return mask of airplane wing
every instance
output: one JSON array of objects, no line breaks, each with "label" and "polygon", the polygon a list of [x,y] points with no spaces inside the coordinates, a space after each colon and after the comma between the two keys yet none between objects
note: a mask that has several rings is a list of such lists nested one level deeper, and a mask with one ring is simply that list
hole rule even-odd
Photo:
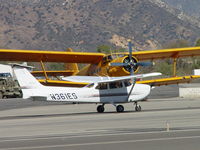
[{"label": "airplane wing", "polygon": [[57,80],[53,80],[47,79],[49,80],[43,79],[39,79],[38,81],[42,84],[48,86],[53,86],[68,87],[83,87],[89,84],[89,82],[75,82],[69,81]]},{"label": "airplane wing", "polygon": [[[68,77],[64,77],[62,79],[64,80],[44,80],[40,79],[39,82],[45,85],[52,86],[59,86],[76,87],[83,87],[91,83],[98,82],[105,80],[108,80],[113,82],[114,79],[115,81],[115,77],[102,77],[88,76],[90,77],[84,76],[72,76]],[[174,77],[164,78],[148,80],[136,81],[136,83],[143,84],[148,84],[152,86],[158,86],[167,85],[176,84],[185,83],[189,83],[195,80],[195,79],[199,79],[200,77],[199,75],[192,75],[188,76]]]},{"label": "airplane wing", "polygon": [[[26,50],[2,49],[1,49],[0,50],[0,60],[3,61],[18,61],[37,62],[41,62],[39,61],[48,62],[53,62],[74,63],[97,63],[102,60],[105,55],[106,54],[100,53],[96,53],[76,52],[70,52],[50,51]],[[173,58],[195,56],[199,56],[200,54],[200,47],[189,47],[187,48],[180,48],[168,49],[156,50],[142,51],[132,52],[133,56],[136,57],[139,61],[144,60],[151,60],[167,58]],[[127,53],[115,53],[121,55],[128,55],[128,51]]]},{"label": "airplane wing", "polygon": [[[200,47],[189,47],[187,48],[178,48],[168,49],[156,50],[142,51],[132,52],[132,55],[138,59],[139,61],[148,60],[153,60],[167,58],[175,58],[186,57],[199,56],[200,54]],[[116,53],[120,55],[121,54],[128,55],[128,51],[127,53]]]},{"label": "airplane wing", "polygon": [[103,80],[107,80],[111,79],[111,80],[115,78],[116,77],[102,76],[69,76],[67,77],[62,77],[62,80],[66,81],[77,82],[84,82],[89,83],[98,82]]},{"label": "airplane wing", "polygon": [[137,81],[136,83],[148,84],[152,86],[158,86],[167,85],[176,84],[185,83],[189,83],[196,79],[199,79],[200,77],[200,75],[189,75],[191,76],[187,76],[171,77],[167,78],[155,79],[151,80]]},{"label": "airplane wing", "polygon": [[106,54],[100,53],[95,53],[77,52],[69,52],[47,51],[29,50],[14,50],[4,49],[0,49],[0,60],[3,61],[17,61],[36,62],[41,62],[39,61],[46,62],[54,62],[73,63],[90,63],[95,64],[102,60],[105,55]]},{"label": "airplane wing", "polygon": [[[74,74],[75,72],[76,74],[76,71],[70,70],[64,70],[60,71],[46,71],[46,74],[49,76],[70,76]],[[42,71],[32,71],[31,74],[33,74],[35,76],[44,76],[44,72]]]},{"label": "airplane wing", "polygon": [[77,76],[63,77],[62,79],[66,81],[77,82],[92,83],[96,83],[111,82],[123,80],[130,79],[136,79],[134,78],[138,79],[139,77],[139,79],[148,77],[157,76],[161,75],[161,73],[157,72],[153,73],[141,74],[126,76],[118,77],[104,77],[88,76]]}]

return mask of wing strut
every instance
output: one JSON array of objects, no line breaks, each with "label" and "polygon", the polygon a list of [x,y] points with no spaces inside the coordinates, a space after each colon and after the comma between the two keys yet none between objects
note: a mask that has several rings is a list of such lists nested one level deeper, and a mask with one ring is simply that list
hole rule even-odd
[{"label": "wing strut", "polygon": [[44,64],[41,59],[40,63],[45,76],[46,81],[46,83],[48,79],[49,81],[49,79],[46,72],[44,65]]},{"label": "wing strut", "polygon": [[127,102],[131,94],[136,83],[136,79],[134,79],[133,78],[132,83],[133,81],[131,89],[128,95],[127,100]]},{"label": "wing strut", "polygon": [[176,77],[177,70],[176,66],[177,68],[177,57],[174,57],[173,62],[173,76]]}]

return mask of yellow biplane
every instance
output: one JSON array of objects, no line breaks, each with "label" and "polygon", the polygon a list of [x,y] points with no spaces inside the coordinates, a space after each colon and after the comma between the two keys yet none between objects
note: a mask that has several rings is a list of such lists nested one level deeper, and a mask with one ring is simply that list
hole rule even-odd
[{"label": "yellow biplane", "polygon": [[[190,82],[194,79],[200,78],[200,76],[196,75],[182,76],[176,77],[176,67],[178,58],[198,56],[200,55],[200,47],[177,48],[173,49],[152,50],[146,51],[136,51],[132,52],[131,48],[131,44],[129,41],[129,52],[118,53],[107,55],[103,53],[95,53],[77,52],[67,51],[69,52],[51,51],[25,50],[0,49],[0,61],[12,61],[35,62],[40,62],[42,71],[35,71],[31,73],[36,76],[44,75],[45,79],[38,80],[45,85],[74,86],[78,87],[86,85],[88,83],[57,80],[53,80],[48,77],[51,76],[111,76],[123,76],[128,75],[132,72],[137,72],[140,66],[148,65],[149,64],[141,61],[152,61],[156,60],[169,58],[173,59],[173,75],[172,77],[157,79],[141,81],[137,81],[137,83],[142,83],[149,84],[155,86],[166,85],[171,84],[186,83]],[[70,63],[68,69],[61,71],[46,71],[44,62]],[[89,64],[79,70],[77,66],[77,63]]]}]

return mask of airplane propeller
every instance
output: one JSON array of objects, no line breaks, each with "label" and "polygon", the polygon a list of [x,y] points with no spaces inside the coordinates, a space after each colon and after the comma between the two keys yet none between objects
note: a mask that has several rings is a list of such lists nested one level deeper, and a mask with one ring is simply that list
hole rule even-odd
[{"label": "airplane propeller", "polygon": [[135,60],[132,56],[132,50],[133,52],[132,48],[132,44],[130,40],[128,43],[129,53],[128,57],[124,59],[123,63],[111,63],[110,66],[118,66],[126,68],[124,69],[128,71],[129,71],[132,76],[134,74],[134,70],[135,72],[139,66],[150,66],[154,65],[150,62],[137,62],[137,60]]}]

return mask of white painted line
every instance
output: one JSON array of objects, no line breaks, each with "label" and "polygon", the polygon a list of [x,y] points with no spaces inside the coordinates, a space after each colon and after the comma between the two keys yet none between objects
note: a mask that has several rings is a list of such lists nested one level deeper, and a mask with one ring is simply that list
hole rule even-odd
[{"label": "white painted line", "polygon": [[163,141],[168,140],[176,140],[189,139],[193,139],[200,138],[200,136],[189,136],[185,137],[179,137],[163,138],[159,138],[149,139],[133,140],[121,141],[117,141],[101,142],[87,143],[73,144],[69,144],[57,145],[53,145],[39,146],[25,147],[9,148],[5,148],[8,150],[17,150],[30,149],[47,148],[53,148],[64,147],[68,147],[85,146],[98,145],[105,144],[103,145],[108,144],[117,144],[128,143],[145,142]]},{"label": "white painted line", "polygon": [[[150,134],[165,133],[169,133],[167,132],[163,130],[164,131],[155,131],[143,132],[127,133],[110,133],[106,134],[108,133],[100,134],[99,132],[99,134],[94,131],[95,132],[84,132],[87,133],[95,133],[95,136],[94,134],[90,135],[71,135],[73,136],[67,135],[63,135],[63,136],[61,135],[49,137],[39,137],[33,138],[29,137],[25,138],[13,137],[11,138],[18,138],[16,139],[5,139],[7,140],[0,139],[0,143],[6,142],[10,142],[25,141],[41,140],[56,139],[64,138],[66,139],[77,138],[92,137],[111,136],[120,135],[118,136],[123,135],[135,135]],[[182,129],[184,130],[173,130],[169,131],[170,133],[183,132],[200,131],[200,129],[190,129],[186,130]],[[82,133],[84,133],[83,131]]]}]

